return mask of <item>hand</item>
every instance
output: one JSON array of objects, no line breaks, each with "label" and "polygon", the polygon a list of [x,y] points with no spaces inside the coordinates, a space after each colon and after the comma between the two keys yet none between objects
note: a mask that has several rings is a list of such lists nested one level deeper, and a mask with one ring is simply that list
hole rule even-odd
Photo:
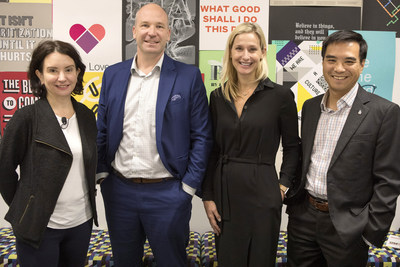
[{"label": "hand", "polygon": [[283,190],[280,190],[281,195],[282,199],[282,202],[284,200],[285,196],[285,194]]},{"label": "hand", "polygon": [[279,184],[281,196],[282,197],[282,201],[283,201],[286,195],[284,194],[288,191],[288,187],[285,186],[281,184]]},{"label": "hand", "polygon": [[214,201],[203,201],[204,207],[211,226],[214,232],[218,237],[221,232],[221,230],[216,221],[221,222],[221,217],[217,210],[216,205]]}]

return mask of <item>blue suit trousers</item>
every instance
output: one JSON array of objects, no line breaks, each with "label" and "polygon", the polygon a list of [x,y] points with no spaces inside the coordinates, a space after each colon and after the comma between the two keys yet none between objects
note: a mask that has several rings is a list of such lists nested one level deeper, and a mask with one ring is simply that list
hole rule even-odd
[{"label": "blue suit trousers", "polygon": [[143,246],[147,237],[158,267],[173,267],[186,266],[187,262],[186,248],[189,237],[189,223],[191,215],[192,196],[183,191],[180,180],[169,180],[158,183],[134,183],[112,173],[101,183],[101,187],[112,248],[114,263],[116,267],[135,266],[141,266],[144,250]]}]

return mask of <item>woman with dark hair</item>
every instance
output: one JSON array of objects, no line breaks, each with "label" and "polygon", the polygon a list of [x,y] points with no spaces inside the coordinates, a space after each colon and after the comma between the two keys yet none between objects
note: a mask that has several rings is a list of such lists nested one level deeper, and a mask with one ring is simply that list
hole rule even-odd
[{"label": "woman with dark hair", "polygon": [[[11,223],[15,235],[18,259],[21,266],[63,266],[84,266],[88,248],[93,222],[98,223],[95,204],[95,174],[97,158],[96,145],[97,128],[94,113],[70,96],[76,94],[82,94],[85,68],[78,53],[71,44],[60,41],[42,41],[33,52],[28,73],[34,95],[41,98],[33,104],[17,110],[6,126],[0,145],[0,193],[9,207],[5,219]],[[19,173],[15,170],[19,167]]]}]

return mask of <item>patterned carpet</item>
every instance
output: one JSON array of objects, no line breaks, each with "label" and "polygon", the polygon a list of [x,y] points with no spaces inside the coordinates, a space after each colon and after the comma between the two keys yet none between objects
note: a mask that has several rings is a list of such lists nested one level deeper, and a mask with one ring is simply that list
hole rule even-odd
[{"label": "patterned carpet", "polygon": [[[214,267],[218,266],[214,235],[211,231],[201,234],[192,231],[190,234],[190,240],[187,248],[188,258],[187,266],[194,267]],[[112,255],[110,242],[108,234],[106,230],[93,230],[88,252],[86,266],[92,266],[105,267],[114,266]],[[389,267],[400,266],[400,251],[385,245],[381,248],[371,247],[369,251],[368,267]],[[5,266],[10,267],[19,266],[17,256],[15,250],[15,238],[10,227],[0,228],[0,266]],[[279,239],[276,263],[277,267],[286,266],[286,255],[287,233],[282,231]],[[155,267],[156,263],[149,244],[146,242],[144,249],[144,254],[143,258],[144,266],[149,267]],[[400,237],[400,231],[393,231],[389,233]]]}]

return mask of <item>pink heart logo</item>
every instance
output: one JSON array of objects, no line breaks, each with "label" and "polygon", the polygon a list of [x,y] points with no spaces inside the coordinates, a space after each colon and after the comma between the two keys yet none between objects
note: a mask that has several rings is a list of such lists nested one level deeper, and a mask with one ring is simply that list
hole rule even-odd
[{"label": "pink heart logo", "polygon": [[99,24],[95,24],[93,25],[88,29],[86,29],[83,25],[79,24],[74,24],[70,29],[69,33],[71,38],[87,53],[88,53],[104,38],[105,34],[105,30],[103,26]]}]

